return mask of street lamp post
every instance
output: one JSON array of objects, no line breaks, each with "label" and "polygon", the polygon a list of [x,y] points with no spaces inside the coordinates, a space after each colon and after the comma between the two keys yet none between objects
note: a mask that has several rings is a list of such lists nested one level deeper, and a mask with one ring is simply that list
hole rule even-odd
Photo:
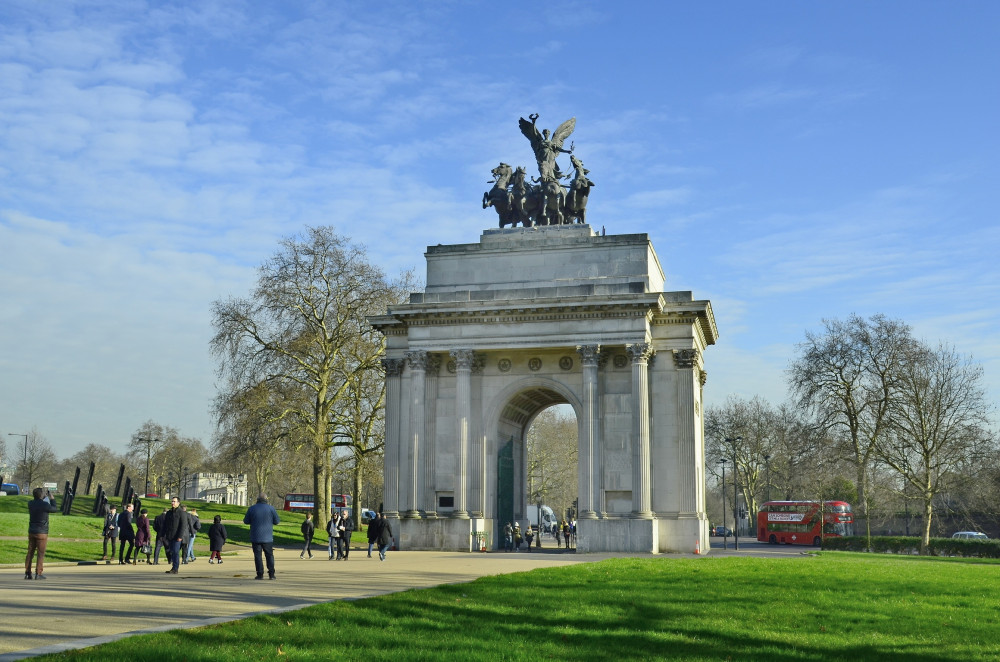
[{"label": "street lamp post", "polygon": [[[19,436],[24,437],[24,445],[23,449],[24,453],[24,458],[22,466],[22,479],[26,479],[27,466],[28,434],[12,433],[8,433],[8,436]],[[28,487],[26,480],[25,481],[21,489],[22,494],[26,492]]]},{"label": "street lamp post", "polygon": [[723,526],[724,550],[728,550],[728,537],[726,534],[727,519],[726,518],[726,510],[725,477],[725,466],[727,461],[725,457],[720,460],[722,467],[722,490],[721,488],[723,504]]},{"label": "street lamp post", "polygon": [[733,467],[734,489],[734,527],[733,531],[734,535],[734,549],[739,550],[739,544],[738,529],[739,525],[738,512],[738,467],[736,459],[736,444],[742,441],[742,436],[725,439],[726,443],[732,443],[733,453]]}]

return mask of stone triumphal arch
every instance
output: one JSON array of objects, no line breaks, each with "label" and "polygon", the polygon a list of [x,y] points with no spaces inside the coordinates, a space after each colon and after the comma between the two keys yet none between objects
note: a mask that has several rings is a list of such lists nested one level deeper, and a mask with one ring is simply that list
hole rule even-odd
[{"label": "stone triumphal arch", "polygon": [[[599,235],[585,224],[485,230],[478,243],[428,247],[426,289],[371,321],[386,336],[386,381],[385,509],[401,549],[472,550],[480,545],[485,531],[494,548],[504,523],[512,516],[525,524],[523,439],[534,416],[552,404],[567,404],[574,410],[578,424],[579,506],[577,548],[582,551],[692,552],[697,544],[707,550],[702,402],[704,350],[718,338],[710,302],[693,299],[690,292],[665,292],[663,271],[647,234]],[[504,501],[502,481],[515,485],[513,504]]]}]

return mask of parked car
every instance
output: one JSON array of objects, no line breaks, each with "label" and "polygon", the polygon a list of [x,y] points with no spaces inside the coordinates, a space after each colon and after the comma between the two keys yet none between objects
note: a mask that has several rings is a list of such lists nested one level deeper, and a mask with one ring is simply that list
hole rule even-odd
[{"label": "parked car", "polygon": [[989,540],[988,536],[980,532],[964,531],[953,533],[952,538],[955,539],[961,539],[984,540]]}]

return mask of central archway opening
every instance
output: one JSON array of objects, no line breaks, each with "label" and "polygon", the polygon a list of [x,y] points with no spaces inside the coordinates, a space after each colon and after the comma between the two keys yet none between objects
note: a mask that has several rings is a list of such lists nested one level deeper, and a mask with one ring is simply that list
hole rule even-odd
[{"label": "central archway opening", "polygon": [[535,531],[552,537],[557,544],[561,543],[568,548],[568,541],[559,536],[561,523],[573,523],[576,519],[578,508],[578,477],[579,473],[578,452],[578,423],[572,408],[567,405],[553,405],[540,411],[531,422],[525,436],[525,456],[526,518]]},{"label": "central archway opening", "polygon": [[510,398],[500,415],[497,463],[497,548],[502,549],[506,546],[505,528],[508,522],[519,527],[523,546],[527,544],[527,526],[533,526],[536,548],[540,541],[543,548],[557,547],[553,529],[564,519],[568,522],[575,520],[578,506],[578,437],[579,431],[576,413],[565,397],[553,388],[539,386],[521,391]]}]

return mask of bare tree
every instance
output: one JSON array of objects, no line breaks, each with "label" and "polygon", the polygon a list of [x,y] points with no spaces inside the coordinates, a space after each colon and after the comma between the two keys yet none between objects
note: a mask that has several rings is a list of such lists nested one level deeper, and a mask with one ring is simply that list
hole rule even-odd
[{"label": "bare tree", "polygon": [[[153,459],[164,447],[167,437],[165,428],[149,419],[137,430],[132,435],[127,448],[126,455],[137,476],[142,475],[144,484],[141,490],[135,490],[144,494],[152,489],[154,482],[150,477],[155,477],[155,467],[152,463]],[[139,487],[139,480],[134,480],[134,486]]]},{"label": "bare tree", "polygon": [[166,442],[160,453],[169,483],[177,487],[177,492],[184,498],[188,498],[185,489],[190,483],[190,478],[193,474],[201,472],[203,463],[208,459],[208,453],[201,441],[195,438],[175,437]]},{"label": "bare tree", "polygon": [[852,314],[846,321],[824,320],[824,332],[819,334],[807,332],[805,342],[800,345],[800,355],[789,367],[790,385],[799,405],[816,418],[820,427],[846,443],[855,469],[858,501],[865,520],[866,532],[870,538],[868,483],[876,444],[888,434],[890,405],[899,387],[900,372],[915,344],[907,325],[879,314],[868,320]]},{"label": "bare tree", "polygon": [[[735,471],[729,474],[738,484],[749,514],[758,512],[760,498],[765,491],[765,469],[771,456],[776,455],[778,426],[776,412],[768,402],[758,396],[746,400],[736,396],[730,396],[721,407],[707,408],[705,417],[706,457],[709,470],[716,475],[720,474],[721,460],[725,459]],[[738,505],[733,504],[734,516]]]},{"label": "bare tree", "polygon": [[[80,467],[84,477],[89,470],[90,463],[94,462],[95,468],[91,489],[92,493],[98,484],[103,484],[105,488],[112,486],[116,478],[118,469],[123,459],[121,455],[115,453],[107,446],[91,443],[67,459],[71,467]],[[81,484],[81,493],[86,484]]]},{"label": "bare tree", "polygon": [[278,418],[304,434],[312,463],[314,493],[317,513],[329,514],[331,489],[330,452],[335,443],[333,426],[339,404],[360,374],[379,368],[379,354],[358,361],[345,350],[360,337],[377,335],[366,319],[385,312],[387,302],[393,301],[400,286],[389,281],[380,268],[370,263],[365,249],[327,227],[307,228],[305,235],[283,239],[276,254],[260,267],[257,286],[251,296],[213,303],[213,324],[216,330],[210,346],[220,361],[219,373],[240,389],[258,388],[262,384],[286,395],[298,391],[301,397],[287,399]]},{"label": "bare tree", "polygon": [[[375,336],[366,333],[345,346],[344,356],[346,360],[339,364],[338,370],[351,373],[341,375],[347,386],[333,419],[334,446],[348,449],[352,482],[351,492],[355,497],[353,504],[355,522],[361,522],[363,479],[373,460],[381,457],[384,449],[385,428],[384,411],[386,384],[382,370],[370,369],[363,371],[355,371],[353,366],[370,363],[372,358],[380,356],[383,349],[381,334]],[[397,301],[403,294],[397,291],[392,297]]]},{"label": "bare tree", "polygon": [[988,417],[990,408],[983,385],[983,368],[969,358],[958,354],[953,348],[942,345],[935,350],[927,348],[913,352],[900,371],[898,387],[889,407],[890,432],[876,440],[876,450],[881,458],[901,475],[904,480],[916,490],[923,507],[923,528],[920,553],[926,553],[930,536],[935,497],[943,492],[959,470],[971,460],[978,460],[988,448]]},{"label": "bare tree", "polygon": [[31,491],[34,482],[52,470],[56,463],[56,457],[51,445],[45,437],[40,434],[35,426],[26,435],[21,437],[16,449],[17,455],[14,459],[18,462],[18,475],[24,477],[26,491]]},{"label": "bare tree", "polygon": [[218,423],[218,431],[213,442],[213,451],[218,462],[236,473],[244,473],[252,477],[258,492],[266,491],[272,473],[283,446],[290,444],[301,447],[303,435],[297,435],[284,415],[284,402],[290,398],[281,392],[283,384],[262,382],[254,386],[242,388],[237,384],[230,383],[229,388],[219,393],[215,401],[215,412]]},{"label": "bare tree", "polygon": [[527,503],[544,503],[551,506],[560,517],[574,502],[578,493],[578,429],[575,417],[567,414],[558,407],[550,407],[539,413],[531,423],[526,438],[527,473],[526,477]]}]

